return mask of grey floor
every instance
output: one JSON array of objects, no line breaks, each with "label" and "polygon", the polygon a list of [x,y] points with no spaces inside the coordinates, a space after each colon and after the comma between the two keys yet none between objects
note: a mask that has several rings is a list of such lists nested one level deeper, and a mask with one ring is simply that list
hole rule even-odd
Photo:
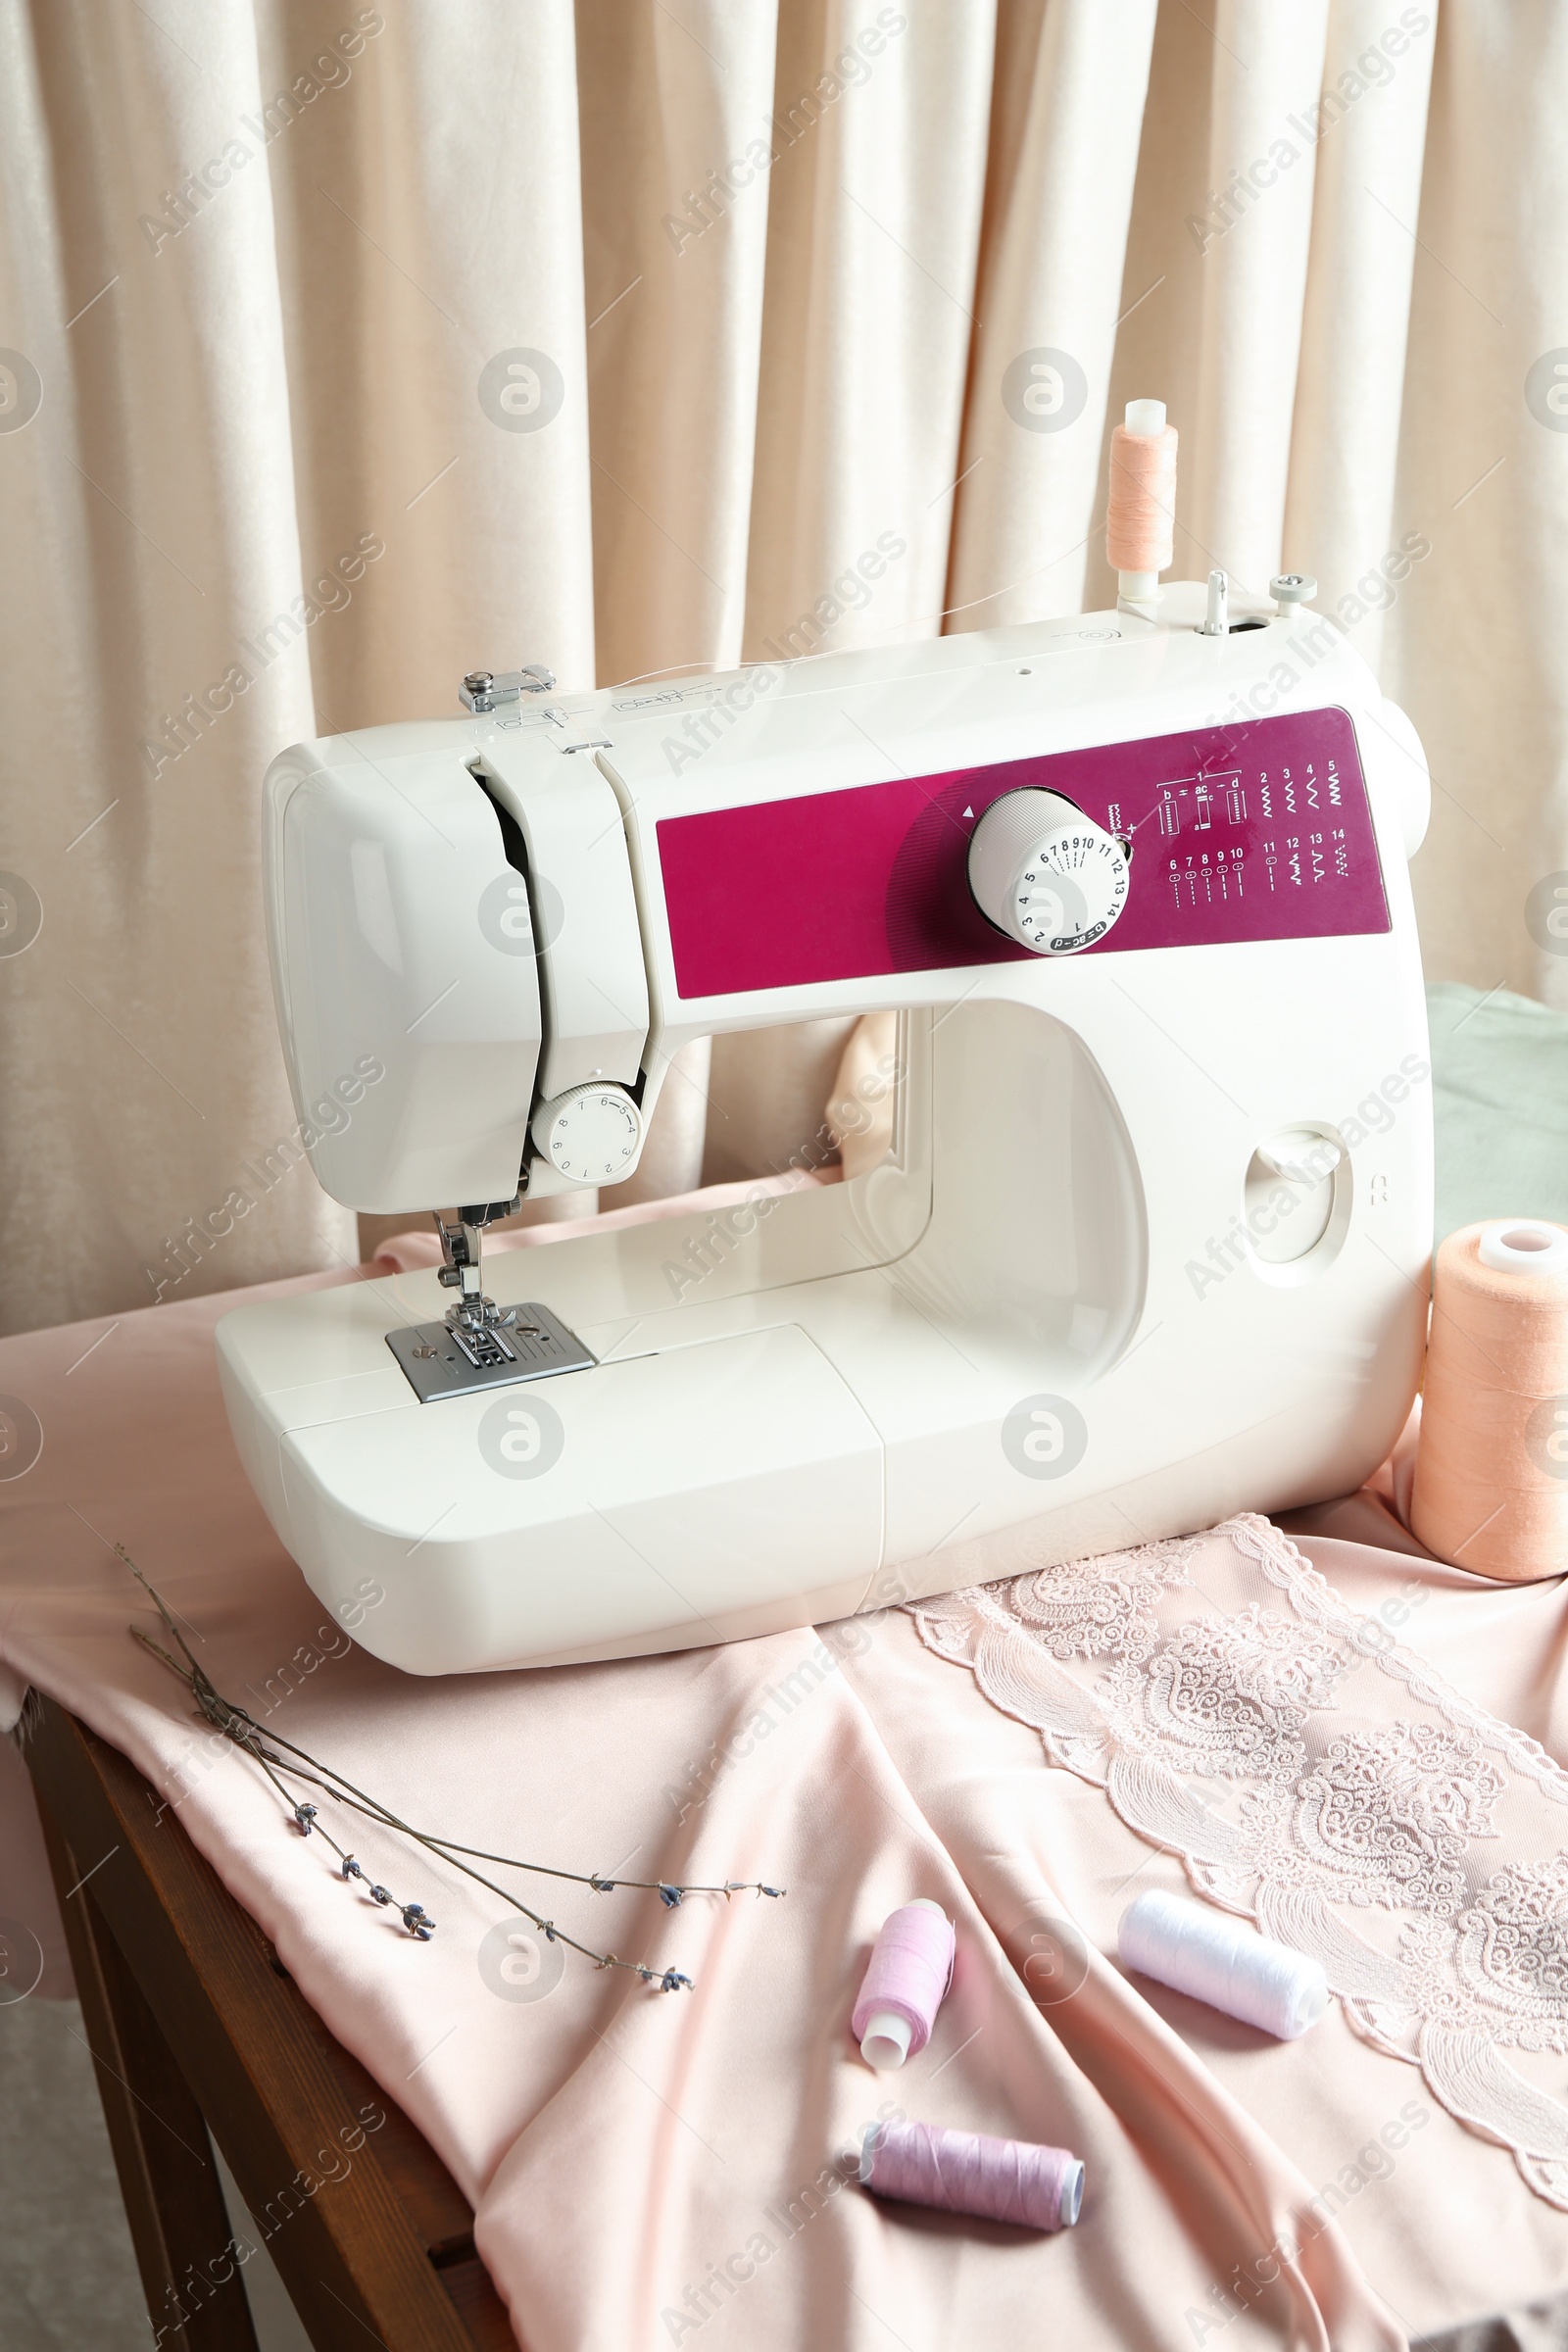
[{"label": "grey floor", "polygon": [[104,2352],[146,2352],[149,2328],[113,2163],[76,2002],[32,1999],[0,2006],[0,2299],[6,2344],[17,2352],[58,2352],[93,2343]]},{"label": "grey floor", "polygon": [[[0,2006],[0,2342],[12,2352],[148,2352],[149,2325],[77,2002],[34,1997]],[[263,2352],[308,2352],[308,2341],[265,2250],[259,2246],[241,2273]],[[247,2219],[236,2189],[220,2162],[236,2233],[244,2236]]]}]

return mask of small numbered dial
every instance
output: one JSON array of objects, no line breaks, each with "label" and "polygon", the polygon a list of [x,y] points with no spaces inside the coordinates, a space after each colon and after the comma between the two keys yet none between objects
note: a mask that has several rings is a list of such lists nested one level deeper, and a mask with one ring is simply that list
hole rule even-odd
[{"label": "small numbered dial", "polygon": [[979,819],[969,849],[968,877],[975,901],[991,922],[1006,936],[1040,956],[1077,953],[1102,936],[1119,917],[1128,900],[1128,854],[1123,845],[1057,794],[1026,787],[995,801]]},{"label": "small numbered dial", "polygon": [[532,1120],[532,1137],[541,1153],[561,1175],[585,1186],[612,1183],[625,1174],[638,1155],[644,1127],[640,1108],[622,1087],[612,1083],[591,1082],[570,1089],[541,1106]]}]

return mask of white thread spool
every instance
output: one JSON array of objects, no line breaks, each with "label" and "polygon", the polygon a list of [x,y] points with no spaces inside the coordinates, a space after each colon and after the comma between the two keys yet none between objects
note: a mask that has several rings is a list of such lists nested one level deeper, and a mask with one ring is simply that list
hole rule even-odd
[{"label": "white thread spool", "polygon": [[1295,2039],[1318,2023],[1331,1998],[1323,1969],[1315,1959],[1262,1936],[1240,1920],[1200,1904],[1152,1889],[1139,1896],[1123,1914],[1117,1936],[1122,1964],[1283,2039]]}]

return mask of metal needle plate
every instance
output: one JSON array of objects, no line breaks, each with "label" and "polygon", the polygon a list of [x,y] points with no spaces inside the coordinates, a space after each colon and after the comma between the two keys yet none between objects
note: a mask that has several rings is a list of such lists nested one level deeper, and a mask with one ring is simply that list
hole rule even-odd
[{"label": "metal needle plate", "polygon": [[481,1334],[458,1334],[444,1321],[402,1327],[386,1334],[386,1342],[421,1403],[593,1367],[597,1359],[545,1305],[530,1301],[514,1308],[511,1322],[487,1326]]}]

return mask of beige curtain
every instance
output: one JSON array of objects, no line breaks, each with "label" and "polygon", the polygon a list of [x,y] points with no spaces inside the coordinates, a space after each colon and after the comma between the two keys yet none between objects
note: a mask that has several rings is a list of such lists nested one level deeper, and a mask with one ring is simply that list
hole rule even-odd
[{"label": "beige curtain", "polygon": [[[573,686],[798,649],[1016,621],[1108,600],[1102,543],[1107,432],[1129,395],[1164,396],[1183,436],[1177,567],[1227,566],[1246,589],[1303,568],[1422,728],[1436,779],[1434,830],[1416,869],[1430,973],[1568,1001],[1562,947],[1536,909],[1568,857],[1561,596],[1550,567],[1568,520],[1567,15],[1544,0],[0,0],[0,508],[4,516],[0,978],[4,1328],[112,1311],[355,1257],[356,1232],[300,1162],[273,1026],[258,897],[258,782],[270,756],[302,734],[452,710],[463,671],[536,660]],[[661,1187],[761,1163],[798,1122],[837,1042],[815,1035],[687,1056],[657,1164]],[[1041,416],[1016,395],[1037,363],[1060,394]],[[851,567],[874,547],[896,551],[871,588]]]}]

